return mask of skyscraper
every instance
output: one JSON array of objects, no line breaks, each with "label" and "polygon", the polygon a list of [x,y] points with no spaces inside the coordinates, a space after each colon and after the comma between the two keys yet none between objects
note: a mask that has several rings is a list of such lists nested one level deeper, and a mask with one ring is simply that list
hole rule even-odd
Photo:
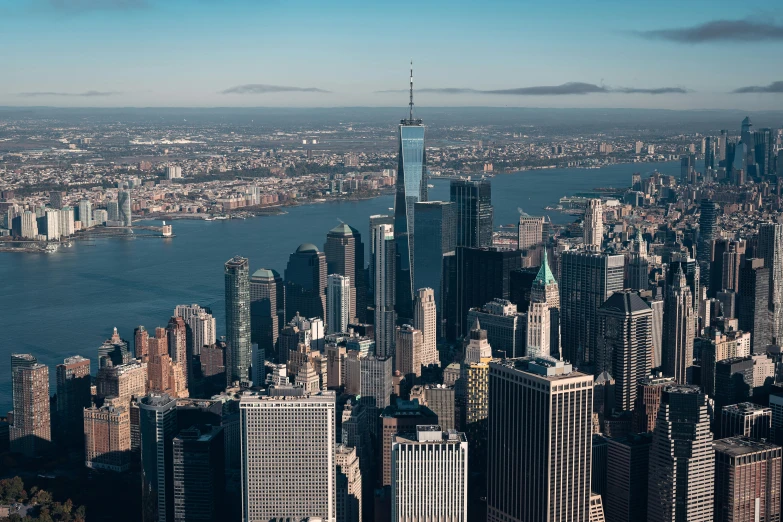
[{"label": "skyscraper", "polygon": [[369,258],[367,274],[368,306],[374,306],[374,299],[369,299],[374,295],[375,273],[375,247],[377,243],[376,235],[378,230],[378,225],[393,225],[395,217],[387,215],[371,215],[369,219],[369,232],[370,236],[369,253]]},{"label": "skyscraper", "polygon": [[[526,345],[527,325],[527,319],[526,315],[518,312],[517,306],[505,299],[494,299],[480,308],[469,309],[467,321],[470,325],[475,325],[475,321],[479,319],[482,329],[486,330],[486,337],[494,352],[500,356],[514,358],[523,356]],[[493,354],[489,353],[488,358]]]},{"label": "skyscraper", "polygon": [[225,263],[225,279],[226,335],[227,346],[226,361],[226,377],[229,384],[235,381],[245,382],[250,380],[251,354],[251,330],[250,309],[249,264],[247,258],[236,256]]},{"label": "skyscraper", "polygon": [[770,176],[774,175],[774,161],[775,147],[774,130],[767,128],[761,128],[756,131],[753,136],[754,142],[754,157],[757,171],[757,175],[761,180],[766,179]]},{"label": "skyscraper", "polygon": [[375,408],[381,410],[390,404],[390,397],[393,391],[392,377],[393,371],[393,362],[391,357],[384,357],[372,355],[359,357],[360,369],[360,374],[359,393],[363,399],[362,403],[367,405],[371,408]]},{"label": "skyscraper", "polygon": [[211,309],[202,307],[196,304],[191,305],[179,305],[175,307],[174,315],[183,319],[187,326],[187,333],[188,353],[191,359],[195,355],[200,355],[201,349],[205,346],[213,345],[216,341],[216,321],[212,314]]},{"label": "skyscraper", "polygon": [[708,398],[697,387],[677,384],[665,386],[662,392],[660,410],[657,417],[650,456],[648,522],[707,522],[713,520],[715,457],[708,408]]},{"label": "skyscraper", "polygon": [[415,203],[427,200],[427,174],[425,144],[425,128],[421,119],[413,119],[413,77],[411,68],[410,85],[409,118],[400,121],[399,136],[398,166],[394,207],[394,224],[393,231],[396,243],[395,253],[398,257],[395,280],[397,312],[403,318],[412,318],[414,260],[414,249]]},{"label": "skyscraper", "polygon": [[527,215],[523,215],[519,217],[518,234],[518,250],[526,250],[534,248],[543,243],[543,237],[544,217],[535,217]]},{"label": "skyscraper", "polygon": [[752,354],[765,354],[768,345],[772,344],[770,316],[768,309],[769,291],[769,270],[764,264],[764,259],[756,258],[746,258],[739,272],[739,295],[738,312],[739,328],[751,333]]},{"label": "skyscraper", "polygon": [[90,200],[84,199],[79,201],[78,206],[79,216],[79,220],[81,223],[81,228],[83,229],[90,228],[94,224],[92,221],[92,206]]},{"label": "skyscraper", "polygon": [[143,361],[146,362],[149,354],[149,333],[143,325],[141,325],[134,329],[134,357]]},{"label": "skyscraper", "polygon": [[456,237],[455,231],[456,221],[456,208],[454,203],[434,201],[432,202],[419,202],[415,204],[415,223],[416,235],[414,245],[415,254],[414,291],[424,288],[432,289],[438,316],[438,332],[441,332],[444,304],[443,288],[444,284],[444,255],[454,254]]},{"label": "skyscraper", "polygon": [[649,283],[649,262],[647,256],[647,247],[646,243],[642,237],[641,231],[637,229],[637,234],[631,245],[631,252],[629,256],[626,287],[632,290],[642,291],[647,290]]},{"label": "skyscraper", "polygon": [[394,357],[394,330],[396,321],[395,306],[395,278],[399,273],[395,268],[395,250],[399,243],[395,238],[393,226],[384,224],[377,226],[373,234],[375,277],[374,285],[376,354],[383,357]]},{"label": "skyscraper", "polygon": [[381,412],[380,421],[381,431],[378,437],[382,439],[378,445],[381,468],[378,475],[381,480],[381,486],[390,486],[392,482],[392,469],[391,465],[392,455],[392,445],[397,434],[415,431],[417,426],[437,424],[438,420],[437,415],[427,407],[420,405],[417,400],[407,401],[399,399],[392,403]]},{"label": "skyscraper", "polygon": [[396,365],[395,370],[400,372],[403,376],[410,375],[417,377],[421,376],[422,357],[423,345],[422,332],[409,325],[396,326],[395,347],[395,351]]},{"label": "skyscraper", "polygon": [[132,225],[131,202],[130,192],[125,190],[120,190],[118,193],[117,205],[118,203],[118,221],[122,223],[122,226],[129,227]]},{"label": "skyscraper", "polygon": [[333,391],[309,394],[295,388],[276,389],[274,395],[244,394],[240,401],[242,445],[241,451],[242,471],[242,519],[249,522],[288,519],[320,519],[327,521],[335,521],[335,496],[336,492],[335,473],[335,397]]},{"label": "skyscraper", "polygon": [[173,482],[174,521],[211,521],[221,518],[225,485],[225,454],[224,431],[222,427],[209,425],[195,425],[180,431],[173,440]]},{"label": "skyscraper", "polygon": [[549,356],[551,352],[550,347],[551,333],[550,312],[546,303],[536,302],[531,302],[530,306],[527,313],[527,332],[526,355],[535,357],[543,355]]},{"label": "skyscraper", "polygon": [[[490,385],[488,447],[487,522],[498,522],[508,520],[589,522],[591,484],[593,376],[573,371],[570,364],[547,357],[491,361],[489,373]],[[522,439],[514,433],[525,433]]]},{"label": "skyscraper", "polygon": [[96,379],[96,390],[98,398],[115,397],[121,406],[129,405],[132,398],[140,398],[146,395],[148,387],[148,364],[144,362],[133,361],[124,365],[106,367],[99,369]]},{"label": "skyscraper", "polygon": [[652,435],[646,434],[630,435],[620,438],[607,437],[606,478],[607,485],[604,506],[607,521],[614,522],[638,522],[646,519],[647,515],[649,458]]},{"label": "skyscraper", "polygon": [[480,307],[496,298],[505,299],[510,298],[510,271],[521,267],[521,258],[518,251],[505,251],[486,248],[471,248],[458,246],[456,252],[457,276],[456,297],[449,295],[448,299],[456,301],[456,315],[453,319],[455,322],[457,335],[462,336],[466,335],[470,326],[467,322],[468,311],[475,307]]},{"label": "skyscraper", "polygon": [[559,284],[560,294],[560,313],[562,358],[577,365],[595,363],[595,352],[598,339],[599,327],[598,309],[612,293],[623,289],[625,256],[585,251],[566,251],[561,254],[561,271]]},{"label": "skyscraper", "polygon": [[12,354],[12,367],[13,424],[9,428],[10,446],[11,452],[24,454],[29,457],[35,457],[48,448],[51,438],[51,433],[49,395],[49,378],[48,367],[38,363],[30,354]]},{"label": "skyscraper", "polygon": [[598,310],[600,324],[599,329],[598,351],[596,359],[596,374],[607,370],[615,380],[615,408],[624,411],[632,411],[636,400],[637,382],[648,375],[652,366],[652,309],[637,293],[630,291],[620,291],[611,295]]},{"label": "skyscraper", "polygon": [[424,367],[434,364],[439,364],[439,358],[437,348],[437,313],[435,296],[433,288],[419,288],[416,292],[414,307],[414,327],[422,332],[422,340],[421,363]]},{"label": "skyscraper", "polygon": [[327,279],[327,287],[326,323],[328,333],[340,333],[347,332],[352,314],[352,308],[351,301],[355,291],[351,286],[349,278],[338,274],[330,274]]},{"label": "skyscraper", "polygon": [[336,522],[362,522],[363,497],[362,493],[363,483],[363,476],[360,467],[359,449],[355,446],[346,446],[344,439],[342,444],[337,446],[335,451],[336,479]]},{"label": "skyscraper", "polygon": [[131,460],[131,449],[130,418],[128,405],[122,406],[115,406],[116,400],[99,407],[93,406],[84,409],[79,419],[83,421],[85,464],[87,468],[121,473],[129,471]]},{"label": "skyscraper", "polygon": [[58,435],[65,441],[72,443],[79,441],[83,431],[82,418],[82,410],[90,406],[91,398],[90,360],[77,355],[65,359],[63,363],[57,365],[56,370]]},{"label": "skyscraper", "polygon": [[676,382],[680,384],[686,384],[688,370],[693,364],[693,348],[695,321],[692,303],[693,298],[690,288],[687,284],[681,265],[677,265],[677,272],[674,277],[674,284],[668,287],[664,303],[663,348],[662,353],[663,370],[665,375],[674,377]]},{"label": "skyscraper", "polygon": [[488,247],[492,246],[492,240],[494,209],[491,203],[491,181],[487,179],[476,180],[464,179],[452,180],[450,184],[450,199],[456,206],[456,246],[475,248]]},{"label": "skyscraper", "polygon": [[142,491],[142,521],[168,522],[174,520],[173,443],[177,430],[177,417],[176,400],[165,394],[153,392],[139,401],[140,418],[139,422],[141,457]]},{"label": "skyscraper", "polygon": [[364,262],[364,248],[359,231],[342,222],[328,232],[324,249],[327,266],[327,274],[337,274],[348,278],[351,292],[350,299],[349,322],[364,322],[367,307]]},{"label": "skyscraper", "polygon": [[697,259],[700,265],[700,275],[702,284],[707,285],[710,280],[710,266],[712,258],[712,245],[717,236],[718,230],[718,216],[720,209],[718,204],[708,199],[702,199],[700,203],[699,234],[699,241],[697,249]]},{"label": "skyscraper", "polygon": [[783,225],[776,223],[764,223],[759,226],[758,239],[758,257],[764,259],[764,265],[769,271],[769,291],[768,306],[770,318],[770,324],[772,343],[779,344],[783,341]]},{"label": "skyscraper", "polygon": [[415,432],[396,435],[393,440],[391,461],[392,469],[392,509],[391,518],[392,522],[439,520],[447,520],[451,522],[467,522],[468,458],[468,443],[464,433],[442,431],[439,425],[421,425],[415,427]]},{"label": "skyscraper", "polygon": [[766,439],[770,439],[772,416],[772,409],[748,402],[743,402],[736,404],[731,404],[723,407],[720,415],[721,421],[721,425],[720,434],[721,438],[734,437],[749,437],[757,440]]},{"label": "skyscraper", "polygon": [[716,155],[715,138],[711,136],[707,136],[705,139],[704,162],[704,174],[705,176],[709,169],[715,169],[717,165],[715,158]]},{"label": "skyscraper", "polygon": [[276,271],[268,269],[259,269],[252,274],[250,281],[250,308],[251,330],[251,342],[257,344],[259,348],[267,359],[273,359],[280,328],[278,311],[282,305],[277,299],[282,290],[282,279]]},{"label": "skyscraper", "polygon": [[286,318],[292,318],[298,313],[303,317],[317,317],[324,318],[326,310],[326,290],[327,282],[326,259],[325,254],[319,251],[315,245],[306,243],[299,246],[296,251],[291,254],[285,271],[285,280]]},{"label": "skyscraper", "polygon": [[166,329],[168,340],[169,354],[173,363],[178,364],[184,372],[185,378],[185,386],[188,387],[192,377],[192,353],[188,347],[187,336],[187,327],[183,318],[176,315],[170,318]]},{"label": "skyscraper", "polygon": [[584,231],[584,243],[586,248],[590,250],[601,250],[603,242],[603,206],[600,199],[589,199],[586,204],[583,227]]},{"label": "skyscraper", "polygon": [[750,522],[779,520],[781,513],[781,465],[783,449],[775,445],[742,437],[732,437],[715,441],[715,480],[714,516],[711,520],[718,522]]}]

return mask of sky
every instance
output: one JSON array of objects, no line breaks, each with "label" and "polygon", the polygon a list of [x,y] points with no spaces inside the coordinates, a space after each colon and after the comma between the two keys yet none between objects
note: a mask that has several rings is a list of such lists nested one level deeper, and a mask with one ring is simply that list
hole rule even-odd
[{"label": "sky", "polygon": [[673,1],[598,0],[508,1],[417,0],[0,0],[0,106],[125,107],[262,107],[406,106],[410,63],[413,59],[416,105],[429,106],[588,107],[769,110],[783,108],[783,14],[769,2],[710,0]]}]

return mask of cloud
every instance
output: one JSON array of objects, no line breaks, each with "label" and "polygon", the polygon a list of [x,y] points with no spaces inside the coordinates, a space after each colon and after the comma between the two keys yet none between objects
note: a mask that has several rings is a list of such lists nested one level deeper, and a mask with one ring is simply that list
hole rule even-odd
[{"label": "cloud", "polygon": [[783,25],[766,22],[758,22],[747,20],[717,20],[690,27],[641,31],[635,33],[647,39],[662,40],[691,44],[726,41],[731,42],[751,42],[777,40],[783,40]]},{"label": "cloud", "polygon": [[783,93],[783,81],[777,81],[765,86],[748,86],[737,89],[731,92],[735,93]]},{"label": "cloud", "polygon": [[[526,96],[540,96],[583,95],[597,93],[649,94],[653,95],[677,93],[687,93],[688,89],[677,87],[645,88],[630,88],[624,87],[612,88],[607,86],[581,82],[569,82],[560,85],[548,86],[537,86],[505,89],[483,90],[468,88],[432,88],[416,89],[417,92],[444,94],[480,94]],[[382,90],[375,93],[406,92],[408,90]]]},{"label": "cloud", "polygon": [[56,92],[48,91],[39,91],[18,93],[18,96],[27,97],[61,96],[70,97],[92,97],[111,96],[121,94],[120,92],[106,91],[99,91],[91,90],[79,93]]},{"label": "cloud", "polygon": [[70,13],[92,11],[123,11],[147,8],[151,4],[146,0],[46,0],[45,4],[56,11]]},{"label": "cloud", "polygon": [[283,86],[263,84],[246,84],[229,88],[220,92],[220,94],[262,94],[288,92],[305,92],[326,93],[330,93],[330,91],[313,87],[305,87]]}]

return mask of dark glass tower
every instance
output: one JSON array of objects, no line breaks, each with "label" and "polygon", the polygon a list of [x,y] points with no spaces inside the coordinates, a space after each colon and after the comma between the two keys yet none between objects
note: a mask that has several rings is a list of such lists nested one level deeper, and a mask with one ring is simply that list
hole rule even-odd
[{"label": "dark glass tower", "polygon": [[348,278],[351,290],[351,310],[348,317],[351,322],[364,322],[367,307],[366,294],[366,286],[364,266],[364,245],[361,239],[361,235],[358,230],[342,222],[328,232],[324,248],[326,259],[328,275],[338,274]]},{"label": "dark glass tower", "polygon": [[489,180],[468,180],[452,180],[450,186],[450,199],[456,206],[456,246],[462,246],[476,248],[492,246],[493,216],[493,208],[491,202],[491,184]]},{"label": "dark glass tower", "polygon": [[431,202],[420,202],[415,205],[415,226],[417,233],[415,240],[415,250],[416,254],[414,280],[414,289],[433,288],[438,320],[438,329],[440,333],[444,308],[443,297],[444,255],[453,254],[455,249],[455,204],[447,202],[435,201]]},{"label": "dark glass tower", "polygon": [[414,211],[415,203],[427,200],[427,178],[425,144],[425,128],[421,119],[413,119],[413,79],[411,67],[410,86],[409,118],[401,120],[399,127],[398,171],[396,181],[396,192],[394,210],[394,229],[396,245],[396,304],[398,317],[410,320],[413,316],[413,288],[414,254],[413,246],[414,230]]},{"label": "dark glass tower", "polygon": [[285,271],[286,318],[290,320],[298,313],[305,318],[325,318],[327,271],[325,254],[312,244],[306,243],[299,246],[295,252],[291,254]]},{"label": "dark glass tower", "polygon": [[152,393],[141,399],[139,406],[139,422],[141,457],[142,495],[142,522],[174,521],[174,491],[172,442],[176,434],[177,422],[176,400],[167,394]]},{"label": "dark glass tower", "polygon": [[740,272],[738,317],[740,330],[751,332],[751,338],[752,354],[757,355],[765,354],[768,345],[772,344],[770,318],[768,311],[769,287],[769,270],[764,264],[764,260],[759,258],[746,258]]},{"label": "dark glass tower", "polygon": [[[700,203],[699,234],[699,242],[697,250],[697,259],[700,266],[701,284],[708,285],[710,278],[710,263],[712,259],[712,243],[716,239],[718,215],[720,211],[719,205],[711,200],[703,199]],[[700,296],[694,296],[695,299]]]},{"label": "dark glass tower", "polygon": [[226,317],[226,339],[228,347],[226,358],[226,377],[229,384],[236,380],[248,382],[250,378],[251,350],[250,286],[249,281],[249,264],[247,258],[236,256],[225,263],[225,295]]}]

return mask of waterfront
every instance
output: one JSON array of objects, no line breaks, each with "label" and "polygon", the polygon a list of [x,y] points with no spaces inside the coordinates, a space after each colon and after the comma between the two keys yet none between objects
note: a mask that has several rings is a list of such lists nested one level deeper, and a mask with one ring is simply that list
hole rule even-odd
[{"label": "waterfront", "polygon": [[[0,253],[0,300],[4,317],[0,347],[0,413],[11,409],[11,375],[7,362],[13,352],[32,352],[40,362],[49,365],[52,384],[56,366],[66,356],[78,354],[91,358],[93,373],[97,370],[97,348],[116,326],[123,338],[132,342],[133,328],[141,323],[149,330],[165,325],[176,304],[196,303],[211,307],[217,319],[218,333],[224,332],[223,263],[235,254],[250,258],[251,272],[262,267],[275,269],[283,275],[288,256],[302,242],[311,242],[322,248],[327,232],[341,220],[359,229],[367,248],[368,216],[389,212],[393,203],[392,195],[368,200],[318,203],[286,208],[286,214],[239,220],[210,221],[178,220],[174,222],[175,239],[143,239],[130,237],[100,238],[87,242],[75,241],[73,247],[50,254]],[[653,164],[625,164],[596,169],[558,169],[536,170],[494,177],[492,193],[496,226],[517,222],[519,208],[533,215],[548,214],[555,223],[569,223],[573,216],[543,210],[548,205],[556,205],[560,197],[599,187],[628,187],[632,173],[638,171],[649,174],[654,167],[664,174],[679,175],[679,161]],[[430,191],[430,200],[448,199],[448,180],[438,180]]]}]

